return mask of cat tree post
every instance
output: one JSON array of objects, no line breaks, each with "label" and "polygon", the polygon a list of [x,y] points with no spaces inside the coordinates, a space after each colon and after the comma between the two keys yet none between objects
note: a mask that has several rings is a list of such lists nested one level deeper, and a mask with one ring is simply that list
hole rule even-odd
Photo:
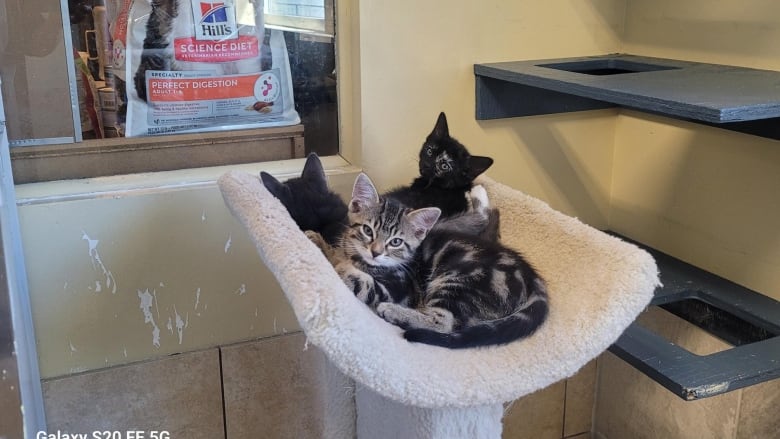
[{"label": "cat tree post", "polygon": [[358,439],[497,439],[501,439],[502,429],[503,404],[494,404],[462,408],[425,408],[408,405],[386,398],[364,387],[356,392],[357,432]]}]

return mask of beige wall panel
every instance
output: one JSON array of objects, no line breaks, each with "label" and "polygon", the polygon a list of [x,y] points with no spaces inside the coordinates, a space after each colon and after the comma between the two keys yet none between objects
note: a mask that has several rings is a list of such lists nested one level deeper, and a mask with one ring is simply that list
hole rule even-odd
[{"label": "beige wall panel", "polygon": [[[247,234],[228,211],[216,186],[210,183],[204,187],[162,188],[133,191],[116,190],[103,195],[85,194],[82,200],[35,202],[21,206],[19,210],[42,377],[47,378],[298,330],[297,321],[275,279],[262,263]],[[57,182],[23,187],[22,194],[38,196],[67,185],[82,189],[89,183]],[[330,177],[333,188],[345,194],[350,193],[355,172]],[[126,181],[126,177],[118,178],[92,180],[94,186],[112,187],[111,182]],[[173,173],[147,174],[148,179],[160,179]]]},{"label": "beige wall panel", "polygon": [[245,232],[229,214],[216,187],[157,192],[134,196],[99,198],[21,206],[20,216],[42,375],[49,377],[217,345],[223,342],[241,340],[296,330],[297,323],[275,280],[265,268]]},{"label": "beige wall panel", "polygon": [[[213,180],[230,168],[255,173],[261,168],[285,177],[298,174],[304,159],[276,162],[263,166],[247,165],[26,185],[16,189],[23,203],[19,212],[42,377],[53,377],[298,330],[297,320],[273,275],[265,268],[246,232],[229,212]],[[330,185],[341,193],[350,193],[355,176],[354,167],[330,176]],[[334,157],[322,160],[333,168],[344,162]],[[65,193],[78,194],[70,200]]]}]

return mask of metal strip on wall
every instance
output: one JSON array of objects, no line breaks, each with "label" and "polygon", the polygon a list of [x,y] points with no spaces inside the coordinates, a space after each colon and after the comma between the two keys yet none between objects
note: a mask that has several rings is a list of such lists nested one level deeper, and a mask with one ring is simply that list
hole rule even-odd
[{"label": "metal strip on wall", "polygon": [[[3,362],[5,373],[1,389],[9,394],[10,401],[20,401],[19,409],[8,409],[2,412],[4,426],[8,420],[10,429],[21,422],[23,433],[0,431],[0,437],[33,437],[37,432],[46,430],[43,402],[35,339],[21,239],[11,166],[9,144],[5,128],[6,122],[2,96],[0,96],[0,235],[2,242],[2,264],[0,270],[0,320],[6,327],[10,321],[11,332],[3,329],[0,344],[0,358]],[[0,400],[7,401],[5,393],[0,393]]]}]

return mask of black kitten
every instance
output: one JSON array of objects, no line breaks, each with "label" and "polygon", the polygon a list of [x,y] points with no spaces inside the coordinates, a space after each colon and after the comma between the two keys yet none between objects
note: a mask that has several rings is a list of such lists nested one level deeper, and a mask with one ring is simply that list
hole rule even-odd
[{"label": "black kitten", "polygon": [[347,226],[347,206],[340,197],[329,189],[322,164],[315,152],[308,155],[301,177],[290,179],[282,183],[266,172],[261,172],[260,176],[264,185],[287,209],[291,217],[303,231],[311,230],[320,233],[329,244],[335,244]]},{"label": "black kitten", "polygon": [[491,157],[472,156],[462,144],[450,136],[446,116],[442,111],[439,116],[434,128],[425,141],[419,155],[419,167],[420,175],[408,186],[397,188],[383,195],[397,200],[410,208],[437,207],[441,209],[443,218],[459,213],[464,212],[468,209],[467,193],[471,190],[474,179],[488,169],[494,163]]}]

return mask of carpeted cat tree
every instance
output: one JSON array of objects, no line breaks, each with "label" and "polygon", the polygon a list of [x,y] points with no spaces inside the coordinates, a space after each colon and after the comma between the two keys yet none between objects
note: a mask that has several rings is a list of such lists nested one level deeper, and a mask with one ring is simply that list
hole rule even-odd
[{"label": "carpeted cat tree", "polygon": [[550,314],[547,322],[531,337],[502,346],[475,349],[455,350],[411,343],[402,338],[400,329],[382,320],[351,293],[316,246],[307,239],[287,213],[286,209],[265,189],[257,176],[235,171],[223,175],[218,182],[227,205],[251,235],[264,262],[274,274],[285,293],[309,342],[319,347],[338,368],[356,382],[357,432],[360,438],[450,439],[461,438],[501,438],[503,404],[569,377],[609,347],[648,304],[659,281],[655,262],[648,253],[558,212],[541,201],[485,177],[477,181],[486,187],[491,203],[501,210],[501,241],[521,251],[547,281],[550,295]]}]

